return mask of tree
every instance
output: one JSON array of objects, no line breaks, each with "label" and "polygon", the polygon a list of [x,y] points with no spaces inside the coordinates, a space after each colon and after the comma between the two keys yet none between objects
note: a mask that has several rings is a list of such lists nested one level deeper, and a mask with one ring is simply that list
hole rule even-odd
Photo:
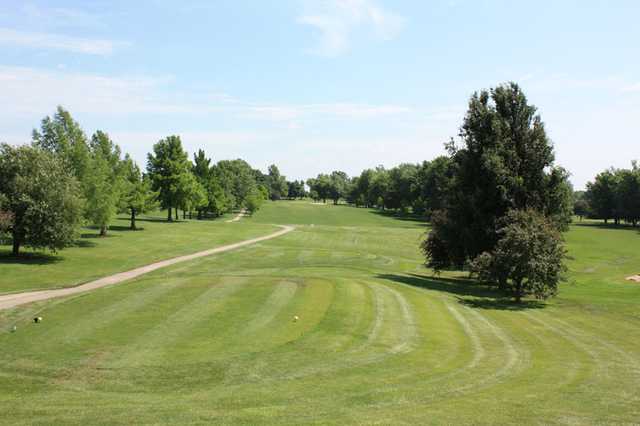
[{"label": "tree", "polygon": [[588,216],[590,211],[590,207],[585,195],[585,191],[575,191],[574,194],[574,200],[573,209],[574,215],[578,216],[582,220],[584,216]]},{"label": "tree", "polygon": [[256,188],[247,195],[244,206],[251,216],[261,207],[261,206],[265,199],[265,194]]},{"label": "tree", "polygon": [[236,160],[223,160],[218,162],[212,169],[213,175],[224,191],[229,210],[234,209],[243,208],[246,197],[258,186],[256,171],[244,160],[238,159]]},{"label": "tree", "polygon": [[90,169],[90,152],[86,135],[68,111],[59,105],[52,119],[49,115],[42,120],[40,131],[34,129],[32,133],[32,141],[33,145],[55,154],[64,162],[65,166],[71,170],[73,174],[79,182],[83,182],[86,175]]},{"label": "tree", "polygon": [[190,164],[186,152],[183,150],[180,137],[174,135],[161,140],[153,146],[153,153],[148,153],[147,171],[152,183],[152,189],[159,192],[159,199],[163,208],[168,210],[168,221],[172,221],[172,208],[178,208],[180,186],[184,181],[184,175],[190,172]]},{"label": "tree", "polygon": [[432,213],[445,208],[445,201],[450,189],[454,173],[453,163],[450,157],[444,156],[440,156],[429,162],[425,161],[418,168],[416,175],[416,181],[414,191],[414,211],[417,213],[425,213],[428,219]]},{"label": "tree", "polygon": [[636,162],[632,162],[632,169],[625,169],[618,172],[617,186],[616,188],[617,210],[622,219],[636,227],[640,218],[640,170]]},{"label": "tree", "polygon": [[337,205],[340,199],[346,197],[349,183],[349,177],[345,172],[341,171],[333,171],[329,177],[329,180],[327,190],[328,196],[335,202],[333,203]]},{"label": "tree", "polygon": [[158,207],[157,199],[158,194],[151,189],[151,183],[149,179],[142,176],[140,169],[134,161],[127,155],[123,162],[123,170],[124,182],[119,202],[119,211],[122,213],[130,213],[130,230],[136,230],[136,219],[137,215],[153,210]]},{"label": "tree", "polygon": [[397,166],[389,170],[389,183],[388,192],[386,196],[387,204],[389,208],[398,209],[405,213],[408,211],[409,207],[413,204],[414,192],[417,176],[417,165],[405,163]]},{"label": "tree", "polygon": [[369,205],[374,205],[384,210],[387,205],[389,192],[390,180],[389,174],[387,170],[385,170],[383,166],[378,166],[373,172],[372,178],[370,182],[368,194],[367,196]]},{"label": "tree", "polygon": [[616,206],[616,192],[617,180],[614,169],[609,169],[597,175],[594,182],[587,183],[586,199],[588,200],[592,212],[595,218],[602,219],[607,223],[609,219],[614,218]]},{"label": "tree", "polygon": [[183,209],[183,218],[186,218],[186,213],[195,210],[199,211],[208,205],[207,193],[205,189],[198,181],[192,173],[188,172],[181,175],[176,196],[176,207]]},{"label": "tree", "polygon": [[436,215],[436,220],[432,220],[432,231],[423,246],[428,266],[437,267],[460,266],[484,252],[491,252],[499,240],[497,223],[511,210],[534,209],[550,219],[559,230],[566,230],[571,216],[571,188],[567,181],[568,174],[562,169],[555,166],[553,148],[547,136],[543,123],[534,106],[528,104],[525,95],[515,83],[509,83],[488,91],[484,90],[472,96],[460,133],[464,146],[458,147],[452,142],[447,146],[451,160],[452,176],[442,209],[443,213]]},{"label": "tree", "polygon": [[273,200],[279,200],[283,197],[287,195],[287,185],[286,178],[280,174],[278,167],[274,163],[274,165],[269,166],[268,171],[268,180],[267,178],[269,193],[270,191],[270,198]]},{"label": "tree", "polygon": [[510,293],[519,304],[524,296],[531,295],[542,300],[556,294],[558,285],[562,278],[562,274],[566,269],[562,260],[566,257],[566,251],[564,247],[562,237],[556,225],[552,221],[536,210],[528,209],[526,210],[511,210],[500,220],[501,226],[497,231],[498,241],[492,251],[485,252],[476,258],[472,264],[472,271],[483,281],[498,285],[502,289]]},{"label": "tree", "polygon": [[331,197],[331,186],[332,184],[330,176],[325,174],[320,174],[315,178],[311,178],[307,180],[307,184],[316,196],[318,200],[322,200],[325,204],[327,199]]},{"label": "tree", "polygon": [[91,173],[87,173],[83,183],[86,200],[86,207],[85,216],[92,224],[98,226],[100,230],[100,236],[105,236],[109,225],[116,213],[124,181],[122,174],[122,163],[120,157],[120,148],[112,142],[108,135],[101,131],[97,131],[92,137],[90,147],[90,157],[89,162]]},{"label": "tree", "polygon": [[79,186],[77,182],[61,159],[42,149],[30,146],[12,147],[3,143],[0,147],[0,179],[1,209],[6,216],[10,215],[7,231],[12,235],[14,256],[18,256],[22,245],[37,249],[48,249],[55,251],[71,245],[74,241],[81,221],[82,205]]}]

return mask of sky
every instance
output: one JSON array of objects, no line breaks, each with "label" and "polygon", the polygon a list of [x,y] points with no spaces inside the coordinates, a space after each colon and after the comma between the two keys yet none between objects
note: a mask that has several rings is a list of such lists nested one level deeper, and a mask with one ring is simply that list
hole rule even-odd
[{"label": "sky", "polygon": [[242,158],[263,171],[274,162],[289,179],[307,178],[326,171],[343,170],[352,176],[369,167],[421,162],[445,153],[444,143],[458,135],[469,97],[476,91],[513,80],[522,86],[531,104],[536,105],[556,150],[556,162],[570,171],[575,189],[580,189],[600,171],[609,167],[629,167],[631,160],[640,158],[640,1],[620,1],[376,0],[39,1],[0,1],[0,141],[14,144],[29,143],[32,129],[59,104],[68,109],[89,135],[100,128],[143,166],[154,143],[167,135],[178,134],[191,155],[200,147],[214,160]]}]

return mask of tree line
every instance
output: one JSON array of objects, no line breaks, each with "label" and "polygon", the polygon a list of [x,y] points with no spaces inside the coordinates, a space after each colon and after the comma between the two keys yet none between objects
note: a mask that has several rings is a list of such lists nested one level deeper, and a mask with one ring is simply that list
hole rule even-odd
[{"label": "tree line", "polygon": [[617,226],[623,221],[636,227],[640,221],[640,168],[637,162],[633,161],[630,169],[620,169],[610,168],[598,174],[592,182],[587,183],[586,191],[575,192],[574,212],[577,216],[603,220],[607,224],[611,219]]},{"label": "tree line", "polygon": [[440,209],[444,196],[448,190],[452,176],[452,164],[449,158],[441,155],[433,160],[415,164],[409,163],[404,163],[389,169],[379,166],[375,168],[363,170],[359,175],[350,178],[345,172],[335,171],[330,174],[320,174],[315,178],[308,179],[306,184],[310,187],[309,196],[315,200],[325,202],[329,199],[336,204],[341,200],[359,207],[377,208],[383,210],[392,210],[398,213],[420,215],[426,219],[430,218],[432,213]]},{"label": "tree line", "polygon": [[258,209],[264,200],[285,198],[291,192],[304,195],[304,184],[301,191],[297,182],[291,186],[275,165],[270,166],[267,174],[253,168],[245,160],[221,160],[214,164],[203,150],[198,150],[190,161],[179,136],[169,136],[157,142],[147,157],[145,171],[103,131],[98,130],[89,138],[67,110],[59,106],[54,115],[45,117],[38,128],[33,130],[31,144],[19,146],[0,144],[0,239],[12,241],[12,254],[18,255],[22,246],[55,251],[73,244],[80,226],[91,225],[98,227],[101,236],[105,236],[116,214],[125,213],[130,216],[130,229],[136,229],[136,216],[158,208],[167,209],[167,218],[170,222],[179,217],[178,210],[182,210],[183,219],[196,213],[198,219],[218,216],[236,209],[245,209],[252,213]]}]

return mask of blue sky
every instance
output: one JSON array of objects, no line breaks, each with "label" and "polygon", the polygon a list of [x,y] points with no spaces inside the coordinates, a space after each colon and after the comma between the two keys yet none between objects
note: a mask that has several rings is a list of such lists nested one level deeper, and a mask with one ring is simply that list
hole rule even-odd
[{"label": "blue sky", "polygon": [[538,107],[556,148],[557,162],[569,170],[577,190],[606,166],[628,167],[632,159],[640,159],[640,7],[639,1],[421,1],[361,0],[109,1],[61,1],[29,2],[0,0],[0,140],[14,144],[29,142],[31,130],[59,104],[69,109],[89,134],[101,128],[142,164],[153,143],[168,134],[179,134],[190,153],[201,147],[215,160],[240,157],[263,169],[275,162],[288,178],[303,178],[339,168],[352,175],[367,167],[422,161],[444,153],[443,143],[457,134],[469,97],[474,91],[512,80],[522,85],[531,102]]}]

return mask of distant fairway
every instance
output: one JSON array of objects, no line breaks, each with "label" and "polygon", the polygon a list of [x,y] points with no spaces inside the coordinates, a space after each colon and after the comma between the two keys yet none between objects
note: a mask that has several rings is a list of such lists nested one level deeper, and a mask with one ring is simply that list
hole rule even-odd
[{"label": "distant fairway", "polygon": [[[395,219],[367,209],[296,202],[267,203],[257,215],[232,224],[207,222],[195,225],[212,231],[208,244],[198,230],[198,246],[212,247],[227,240],[272,233],[274,224],[296,224],[296,230],[282,237],[235,251],[176,265],[122,284],[78,296],[0,312],[0,422],[7,424],[193,423],[452,424],[466,423],[558,424],[635,423],[640,419],[640,285],[623,281],[626,276],[640,272],[640,233],[636,230],[574,225],[567,236],[571,256],[570,283],[561,287],[560,296],[545,305],[531,301],[523,310],[496,298],[490,290],[463,282],[466,275],[452,274],[434,278],[422,265],[423,259],[417,247],[426,227],[417,221]],[[142,250],[121,240],[119,256],[126,257],[126,249]],[[40,325],[29,321],[36,313],[45,319]],[[20,282],[13,274],[3,282]],[[18,332],[8,332],[15,323]],[[36,278],[39,272],[26,269]]]}]

